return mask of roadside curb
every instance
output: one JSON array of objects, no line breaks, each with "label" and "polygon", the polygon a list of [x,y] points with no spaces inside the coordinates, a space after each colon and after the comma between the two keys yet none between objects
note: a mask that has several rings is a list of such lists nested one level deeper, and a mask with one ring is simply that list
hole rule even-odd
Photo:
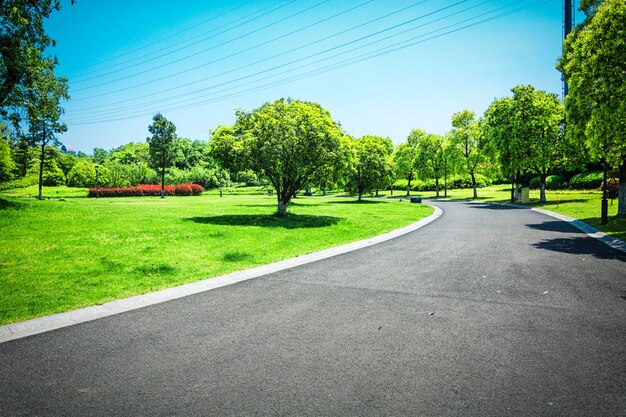
[{"label": "roadside curb", "polygon": [[440,217],[443,213],[441,208],[426,204],[434,209],[433,214],[405,227],[370,238],[342,245],[257,267],[170,288],[154,292],[113,301],[106,303],[11,324],[0,326],[0,343],[6,342],[28,336],[78,324],[164,302],[208,291],[295,267],[347,253],[383,242],[410,233],[423,227]]},{"label": "roadside curb", "polygon": [[471,202],[475,203],[499,205],[527,209],[555,218],[568,223],[584,233],[588,236],[597,240],[619,251],[626,253],[626,242],[611,236],[577,219],[568,216],[543,209],[519,204],[515,204],[492,202],[485,202],[470,200]]},{"label": "roadside curb", "polygon": [[596,239],[605,244],[619,251],[626,253],[626,242],[611,236],[579,220],[543,209],[539,208],[529,208],[532,210],[543,214],[566,222],[578,229],[590,237]]}]

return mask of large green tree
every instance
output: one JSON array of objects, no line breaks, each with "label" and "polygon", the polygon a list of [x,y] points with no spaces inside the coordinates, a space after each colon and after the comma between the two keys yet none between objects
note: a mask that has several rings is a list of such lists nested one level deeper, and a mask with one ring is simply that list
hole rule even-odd
[{"label": "large green tree", "polygon": [[153,118],[153,123],[147,127],[152,136],[146,139],[149,146],[150,159],[154,168],[158,170],[161,178],[161,198],[164,198],[165,194],[164,188],[165,182],[165,173],[166,169],[174,164],[176,155],[176,128],[174,123],[165,118],[161,113],[157,113]]},{"label": "large green tree", "polygon": [[563,109],[557,95],[534,89],[532,86],[517,86],[512,89],[513,96],[495,100],[485,112],[484,134],[497,154],[504,174],[512,178],[518,183],[520,175],[528,172],[532,172],[540,177],[540,202],[546,202],[545,187],[545,181],[551,170],[563,163],[565,156],[565,149],[562,142],[563,120]]},{"label": "large green tree", "polygon": [[358,194],[358,200],[361,201],[363,194],[378,188],[382,184],[389,178],[392,172],[392,162],[391,157],[393,150],[393,143],[389,138],[385,137],[367,135],[353,141],[354,155],[354,163],[351,178],[351,185]]},{"label": "large green tree", "polygon": [[482,129],[479,121],[475,120],[475,113],[466,109],[452,115],[452,128],[450,135],[452,143],[456,146],[463,158],[463,166],[466,173],[470,175],[473,191],[473,198],[477,198],[477,185],[475,175],[480,163],[484,160],[484,154],[481,145],[481,139]]},{"label": "large green tree", "polygon": [[438,199],[440,190],[439,182],[444,172],[446,161],[446,139],[441,136],[433,134],[428,134],[420,139],[416,148],[416,162],[415,166],[420,177],[426,179],[435,179],[436,196]]},{"label": "large green tree", "polygon": [[412,146],[407,141],[397,146],[393,154],[393,158],[396,176],[407,180],[407,186],[406,195],[410,196],[411,182],[416,176],[415,162],[416,150],[416,146]]},{"label": "large green tree", "polygon": [[[343,154],[341,139],[342,133],[338,124],[331,117],[329,112],[317,103],[288,99],[279,99],[272,103],[266,103],[251,112],[237,111],[237,119],[232,129],[223,133],[223,146],[212,145],[213,148],[221,148],[211,153],[223,166],[230,164],[229,155],[241,154],[241,159],[256,173],[269,179],[276,191],[278,207],[277,214],[286,216],[288,206],[294,194],[318,177],[320,172],[330,166],[335,166]],[[231,152],[228,148],[228,143],[236,148]]]},{"label": "large green tree", "polygon": [[[54,11],[60,8],[60,0],[3,0],[0,4],[0,110],[7,116],[9,109],[24,108],[25,98],[32,87],[32,78],[36,77],[43,67],[54,68],[56,64],[56,58],[47,56],[46,52],[49,47],[54,45],[54,41],[44,31],[44,21]],[[20,112],[13,112],[13,117],[19,117]]]},{"label": "large green tree", "polygon": [[567,124],[566,133],[567,139],[584,144],[593,160],[603,160],[613,167],[619,170],[618,216],[626,216],[626,118],[626,30],[626,0],[587,1],[581,2],[581,7],[587,16],[584,22],[572,31],[564,42],[563,54],[557,65],[568,84],[569,90],[565,103]]}]

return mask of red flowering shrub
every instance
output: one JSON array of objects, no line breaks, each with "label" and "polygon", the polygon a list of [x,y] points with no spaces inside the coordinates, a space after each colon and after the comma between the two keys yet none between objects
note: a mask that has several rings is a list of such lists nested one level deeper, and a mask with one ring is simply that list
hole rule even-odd
[{"label": "red flowering shrub", "polygon": [[[142,184],[135,187],[100,188],[99,189],[99,193],[100,197],[116,197],[139,196],[161,196],[161,186],[157,184]],[[164,186],[165,195],[171,196],[172,195],[184,196],[193,195],[200,195],[204,190],[202,186],[195,184],[183,184],[176,186]],[[88,197],[97,197],[98,188],[91,188],[90,187]]]}]

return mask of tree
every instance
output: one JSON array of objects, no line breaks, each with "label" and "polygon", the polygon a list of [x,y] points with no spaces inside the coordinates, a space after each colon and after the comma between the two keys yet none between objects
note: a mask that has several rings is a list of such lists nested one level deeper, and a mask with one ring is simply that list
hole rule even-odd
[{"label": "tree", "polygon": [[60,9],[60,0],[3,0],[0,6],[0,81],[0,108],[6,117],[7,109],[21,107],[25,104],[24,98],[31,87],[31,79],[37,75],[41,68],[56,65],[56,59],[44,56],[45,51],[55,42],[45,33],[43,22],[53,11]]},{"label": "tree", "polygon": [[30,142],[41,147],[39,170],[39,186],[38,199],[42,200],[42,190],[46,148],[47,144],[59,144],[54,134],[65,132],[68,127],[60,121],[60,117],[64,113],[64,109],[60,106],[61,101],[69,99],[67,79],[63,77],[56,77],[53,71],[53,66],[44,65],[39,72],[32,74],[28,84],[29,88],[23,102],[29,125]]},{"label": "tree", "polygon": [[[545,181],[551,170],[562,163],[564,156],[562,141],[563,110],[557,95],[537,90],[530,86],[517,86],[512,89],[513,97],[495,100],[485,112],[485,133],[498,155],[504,170],[511,177],[518,177],[527,172],[533,172],[540,176],[540,202],[546,203],[545,186]],[[519,178],[514,181],[519,184]]]},{"label": "tree", "polygon": [[101,148],[94,148],[92,154],[92,159],[95,164],[101,164],[105,162],[109,157],[109,152]]},{"label": "tree", "polygon": [[155,169],[159,171],[161,179],[161,198],[164,198],[165,194],[164,188],[165,182],[165,172],[168,167],[173,165],[175,158],[176,126],[173,123],[165,118],[161,113],[157,113],[153,118],[153,123],[147,128],[152,135],[146,139],[149,145],[150,157],[152,163]]},{"label": "tree", "polygon": [[13,152],[13,159],[15,163],[17,175],[20,177],[25,177],[32,163],[32,148],[30,143],[27,137],[23,135],[19,135],[19,139],[15,145]]},{"label": "tree", "polygon": [[5,137],[0,133],[0,182],[7,181],[13,179],[13,173],[16,168],[16,166],[13,160],[12,155],[11,148],[7,137]]},{"label": "tree", "polygon": [[584,144],[593,161],[603,160],[619,171],[618,216],[626,216],[626,124],[623,116],[626,112],[626,51],[626,24],[626,0],[618,0],[590,1],[581,1],[581,8],[587,16],[584,22],[572,31],[564,42],[562,55],[557,66],[568,83],[569,91],[565,99],[566,119],[566,135],[568,140]]},{"label": "tree", "polygon": [[[243,159],[249,164],[249,168],[270,180],[276,191],[278,206],[277,215],[286,215],[288,206],[295,193],[315,178],[321,170],[336,163],[337,158],[341,157],[340,139],[342,134],[338,125],[331,117],[329,112],[317,103],[288,99],[279,99],[272,103],[266,103],[251,112],[237,111],[235,125],[232,131],[232,137],[225,135],[228,143],[237,148],[241,145]],[[217,160],[222,164],[229,164],[228,157],[232,151],[225,150],[214,153]]]},{"label": "tree", "polygon": [[434,134],[428,134],[418,141],[416,152],[416,168],[420,176],[424,178],[430,178],[435,179],[436,196],[438,199],[440,190],[439,181],[444,171],[445,165],[445,138]]},{"label": "tree", "polygon": [[359,139],[353,141],[354,153],[354,164],[351,177],[352,177],[351,183],[358,194],[358,201],[362,201],[362,195],[367,192],[377,189],[390,175],[392,171],[391,156],[393,149],[393,144],[389,138],[377,136],[366,135]]},{"label": "tree", "polygon": [[412,146],[407,142],[398,145],[396,148],[393,155],[393,160],[395,165],[396,175],[405,179],[407,179],[408,183],[406,192],[406,196],[410,196],[411,182],[416,176],[415,164],[416,146]]},{"label": "tree", "polygon": [[475,174],[477,169],[483,158],[483,153],[480,144],[480,140],[481,130],[479,122],[475,120],[475,114],[469,110],[466,109],[456,113],[452,116],[452,130],[450,136],[452,142],[459,150],[464,160],[464,169],[471,177],[473,192],[473,198],[477,198],[477,191]]}]

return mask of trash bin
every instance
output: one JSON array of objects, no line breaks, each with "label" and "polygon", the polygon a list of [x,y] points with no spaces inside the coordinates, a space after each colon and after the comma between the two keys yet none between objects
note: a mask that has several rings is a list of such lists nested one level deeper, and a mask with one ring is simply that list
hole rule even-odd
[{"label": "trash bin", "polygon": [[411,197],[410,200],[411,203],[420,203],[422,202],[421,197],[417,196],[413,196],[415,197]]},{"label": "trash bin", "polygon": [[529,188],[522,188],[521,191],[521,204],[528,204],[529,202]]}]

